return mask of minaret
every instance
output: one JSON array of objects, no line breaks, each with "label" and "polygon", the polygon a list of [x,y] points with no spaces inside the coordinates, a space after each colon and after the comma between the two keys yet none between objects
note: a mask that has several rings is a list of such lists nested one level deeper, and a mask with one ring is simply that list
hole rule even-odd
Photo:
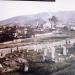
[{"label": "minaret", "polygon": [[39,25],[38,22],[38,15],[37,18],[37,25],[36,23],[37,27]]},{"label": "minaret", "polygon": [[49,19],[49,21],[51,24],[51,30],[53,28],[51,19]]}]

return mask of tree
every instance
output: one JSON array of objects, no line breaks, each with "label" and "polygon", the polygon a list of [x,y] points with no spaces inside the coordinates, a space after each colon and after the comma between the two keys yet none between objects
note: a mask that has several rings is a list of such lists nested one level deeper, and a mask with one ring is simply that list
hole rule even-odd
[{"label": "tree", "polygon": [[8,41],[11,40],[15,39],[14,33],[16,32],[16,27],[15,26],[9,27],[11,26],[5,26],[7,27],[2,27],[2,33],[0,33],[0,42]]},{"label": "tree", "polygon": [[51,20],[54,24],[54,26],[55,28],[58,21],[57,17],[53,16],[52,16]]}]

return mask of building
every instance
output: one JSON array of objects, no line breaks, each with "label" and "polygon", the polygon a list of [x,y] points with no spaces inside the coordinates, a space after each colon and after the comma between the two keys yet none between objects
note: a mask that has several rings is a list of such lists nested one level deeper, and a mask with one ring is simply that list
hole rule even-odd
[{"label": "building", "polygon": [[21,27],[21,26],[16,29],[15,37],[18,38],[32,38],[30,37],[34,36],[34,30],[30,27]]}]

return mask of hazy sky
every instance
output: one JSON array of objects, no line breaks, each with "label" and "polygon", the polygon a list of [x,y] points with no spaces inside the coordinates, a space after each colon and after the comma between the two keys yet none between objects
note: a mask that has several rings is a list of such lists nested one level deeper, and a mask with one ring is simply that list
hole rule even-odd
[{"label": "hazy sky", "polygon": [[0,20],[3,20],[11,17],[25,15],[29,15],[36,14],[42,12],[48,12],[55,11],[53,12],[60,11],[65,11],[69,10],[67,11],[74,10],[75,10],[75,0],[56,0],[56,2],[39,2],[25,1],[0,1]]}]

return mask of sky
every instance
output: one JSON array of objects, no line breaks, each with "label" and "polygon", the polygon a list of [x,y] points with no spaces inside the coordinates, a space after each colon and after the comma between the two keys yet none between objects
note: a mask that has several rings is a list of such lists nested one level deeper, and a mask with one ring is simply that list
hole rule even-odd
[{"label": "sky", "polygon": [[37,1],[39,2],[35,1],[0,1],[0,20],[2,20],[13,17],[17,16],[26,15],[31,15],[44,12],[51,12],[66,11],[75,11],[75,0],[57,0],[54,2],[41,2]]}]

